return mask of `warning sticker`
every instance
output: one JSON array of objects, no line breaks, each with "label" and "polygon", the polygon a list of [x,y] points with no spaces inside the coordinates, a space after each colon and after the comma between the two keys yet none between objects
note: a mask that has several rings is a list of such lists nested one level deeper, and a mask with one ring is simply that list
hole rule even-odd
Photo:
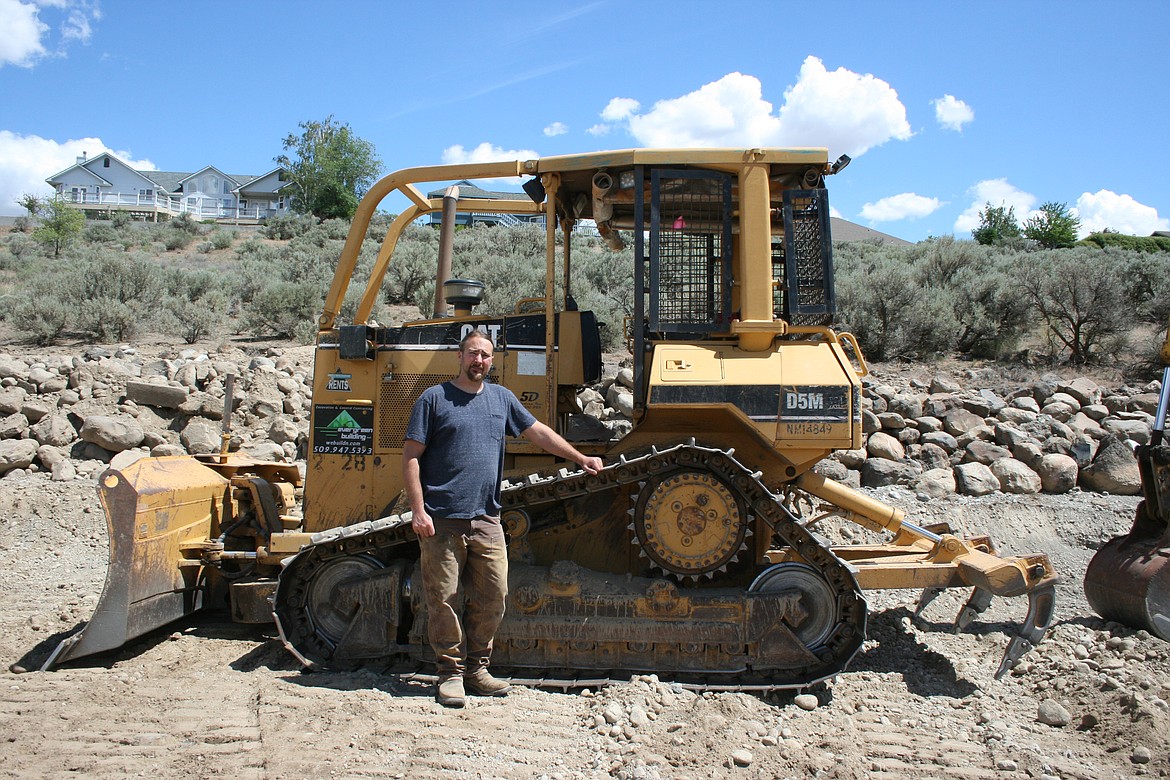
[{"label": "warning sticker", "polygon": [[314,421],[313,454],[323,454],[368,455],[373,453],[373,406],[316,405],[314,409]]}]

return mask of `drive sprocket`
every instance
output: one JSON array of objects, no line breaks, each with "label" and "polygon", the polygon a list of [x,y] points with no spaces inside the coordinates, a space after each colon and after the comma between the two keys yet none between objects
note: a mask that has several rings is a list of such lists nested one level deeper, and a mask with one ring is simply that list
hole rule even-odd
[{"label": "drive sprocket", "polygon": [[713,473],[700,470],[684,470],[656,478],[646,483],[637,495],[632,524],[637,541],[647,558],[664,572],[682,577],[712,576],[737,560],[749,531],[747,516],[733,490]]}]

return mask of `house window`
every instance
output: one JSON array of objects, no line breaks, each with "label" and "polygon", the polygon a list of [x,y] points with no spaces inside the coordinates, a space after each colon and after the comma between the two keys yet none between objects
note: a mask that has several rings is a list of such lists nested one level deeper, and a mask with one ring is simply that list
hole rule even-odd
[{"label": "house window", "polygon": [[143,198],[153,198],[155,192],[151,189],[139,189],[139,196]]},{"label": "house window", "polygon": [[110,167],[110,159],[111,158],[107,157],[103,159],[103,167],[108,168]]},{"label": "house window", "polygon": [[226,179],[223,183],[223,194],[230,194],[230,184]]}]

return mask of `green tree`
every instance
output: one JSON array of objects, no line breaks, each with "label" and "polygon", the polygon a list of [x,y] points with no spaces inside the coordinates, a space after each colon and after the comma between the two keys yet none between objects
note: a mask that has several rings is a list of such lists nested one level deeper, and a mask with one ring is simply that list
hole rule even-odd
[{"label": "green tree", "polygon": [[1051,249],[1072,247],[1077,242],[1077,233],[1081,224],[1079,218],[1070,212],[1067,204],[1050,201],[1041,205],[1038,213],[1025,221],[1022,231],[1025,237],[1034,241],[1044,248]]},{"label": "green tree", "polygon": [[331,115],[322,121],[313,120],[299,123],[302,132],[289,134],[283,141],[284,153],[273,159],[284,168],[286,179],[291,182],[293,209],[299,212],[311,214],[320,219],[334,218],[351,219],[359,200],[379,176],[382,161],[377,157],[373,144],[357,136],[347,124],[338,123]]},{"label": "green tree", "polygon": [[1014,212],[1014,207],[1002,205],[996,207],[987,202],[984,208],[979,213],[979,226],[972,231],[973,238],[980,244],[998,246],[1020,236],[1021,231]]},{"label": "green tree", "polygon": [[42,218],[40,224],[33,234],[33,238],[47,247],[52,247],[54,257],[58,257],[62,248],[82,232],[86,219],[82,212],[74,208],[58,196],[44,203],[40,211]]},{"label": "green tree", "polygon": [[30,218],[35,217],[45,205],[45,201],[36,195],[28,193],[23,193],[17,200],[17,204],[27,211]]}]

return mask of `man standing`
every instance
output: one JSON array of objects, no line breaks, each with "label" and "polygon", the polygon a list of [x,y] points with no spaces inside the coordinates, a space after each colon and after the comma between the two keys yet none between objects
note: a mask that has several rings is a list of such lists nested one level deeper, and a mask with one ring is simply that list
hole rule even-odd
[{"label": "man standing", "polygon": [[[507,388],[484,381],[493,361],[494,347],[486,333],[473,330],[459,342],[459,374],[453,379],[425,390],[414,405],[403,447],[403,477],[412,513],[412,528],[419,539],[423,586],[427,604],[429,639],[436,658],[438,677],[436,700],[444,706],[464,707],[465,690],[480,696],[504,696],[511,687],[488,672],[493,637],[503,617],[507,590],[507,557],[504,532],[500,524],[500,491],[505,451],[505,436],[521,435],[552,454],[575,462],[592,475],[603,467],[602,459],[583,455],[557,433],[533,417]],[[464,607],[461,621],[459,607],[461,584]]]}]

